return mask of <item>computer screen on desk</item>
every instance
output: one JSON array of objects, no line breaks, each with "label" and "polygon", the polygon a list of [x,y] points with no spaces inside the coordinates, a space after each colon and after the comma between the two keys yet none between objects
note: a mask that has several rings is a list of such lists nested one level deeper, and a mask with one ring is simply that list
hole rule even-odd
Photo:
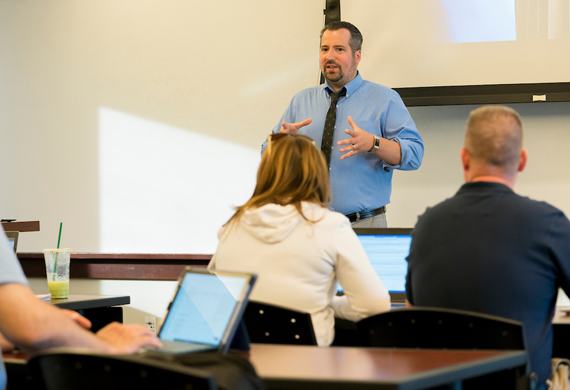
[{"label": "computer screen on desk", "polygon": [[[405,298],[405,285],[407,270],[407,266],[406,257],[408,256],[411,242],[411,228],[355,228],[354,230],[358,237],[374,269],[384,285],[389,291],[393,302],[404,302]],[[342,291],[340,284],[338,290]]]}]

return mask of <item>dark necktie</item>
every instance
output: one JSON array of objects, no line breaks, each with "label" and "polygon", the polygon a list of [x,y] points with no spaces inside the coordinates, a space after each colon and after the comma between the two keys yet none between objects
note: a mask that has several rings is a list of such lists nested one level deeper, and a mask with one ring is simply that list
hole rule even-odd
[{"label": "dark necktie", "polygon": [[330,170],[330,162],[334,132],[335,128],[337,103],[339,98],[346,95],[346,89],[342,88],[337,94],[328,90],[331,100],[331,104],[326,117],[324,129],[322,139],[321,149],[324,154],[326,159],[327,165]]}]

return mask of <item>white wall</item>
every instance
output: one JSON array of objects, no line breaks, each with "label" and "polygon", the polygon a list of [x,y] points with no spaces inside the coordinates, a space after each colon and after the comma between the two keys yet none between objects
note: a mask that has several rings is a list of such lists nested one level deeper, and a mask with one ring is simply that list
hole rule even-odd
[{"label": "white wall", "polygon": [[[412,172],[396,172],[393,181],[392,203],[389,208],[388,217],[389,225],[395,227],[412,227],[425,208],[452,196],[463,182],[459,151],[463,143],[465,125],[469,112],[478,106],[446,106],[442,107],[411,107],[410,112],[425,140],[425,152],[424,161],[419,170]],[[567,170],[570,165],[570,154],[566,151],[570,143],[570,103],[530,103],[509,105],[522,115],[524,123],[524,147],[529,151],[529,158],[526,169],[520,174],[515,189],[520,194],[548,202],[570,215],[570,175]]]},{"label": "white wall", "polygon": [[[216,230],[231,214],[233,205],[245,202],[253,190],[260,145],[282,113],[294,93],[318,82],[318,33],[322,25],[322,0],[265,1],[117,0],[78,1],[74,0],[0,0],[0,181],[0,217],[41,221],[41,232],[21,235],[20,251],[38,251],[56,244],[59,221],[64,221],[62,244],[76,251],[213,253],[216,245]],[[466,117],[473,106],[410,108],[427,146],[423,166],[416,172],[396,172],[388,220],[389,226],[411,227],[424,209],[452,195],[462,183],[459,154]],[[552,203],[570,216],[570,153],[570,103],[540,103],[513,105],[524,117],[530,161],[516,188],[520,193]],[[161,316],[173,288],[172,282],[80,281],[73,287],[74,293],[129,294],[133,302],[125,318],[136,323],[145,313]],[[32,282],[35,290],[42,293],[42,280]]]},{"label": "white wall", "polygon": [[[1,195],[1,217],[41,221],[41,232],[27,234],[21,241],[21,251],[36,251],[56,244],[59,221],[64,223],[62,243],[75,251],[146,252],[212,252],[216,244],[216,229],[232,215],[232,205],[245,202],[253,190],[260,145],[276,123],[294,92],[317,82],[318,33],[323,22],[322,0],[251,1],[133,0],[25,0],[19,1],[1,0],[0,5],[0,116],[2,177],[5,190]],[[120,234],[110,241],[104,236],[110,231]],[[139,245],[154,241],[154,246]]]}]

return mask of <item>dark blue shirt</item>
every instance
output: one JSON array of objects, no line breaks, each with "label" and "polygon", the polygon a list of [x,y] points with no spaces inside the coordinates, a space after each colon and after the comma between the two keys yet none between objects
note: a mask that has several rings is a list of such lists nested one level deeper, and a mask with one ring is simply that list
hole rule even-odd
[{"label": "dark blue shirt", "polygon": [[454,197],[428,209],[419,219],[413,232],[408,264],[406,292],[408,300],[414,305],[462,309],[510,318],[524,323],[532,370],[538,374],[541,385],[550,377],[553,336],[551,320],[554,314],[558,288],[562,288],[566,293],[570,293],[570,223],[562,212],[546,203],[519,196],[503,184],[487,182],[474,182],[463,185]]}]

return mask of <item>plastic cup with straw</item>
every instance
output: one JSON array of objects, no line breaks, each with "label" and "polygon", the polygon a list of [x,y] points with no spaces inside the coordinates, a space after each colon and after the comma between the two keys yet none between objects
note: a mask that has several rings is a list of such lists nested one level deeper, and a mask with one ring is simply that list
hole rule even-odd
[{"label": "plastic cup with straw", "polygon": [[61,248],[62,222],[60,226],[57,245],[57,249],[44,249],[44,255],[46,263],[46,270],[48,278],[48,287],[52,298],[59,299],[68,297],[69,289],[69,271],[71,248]]}]

